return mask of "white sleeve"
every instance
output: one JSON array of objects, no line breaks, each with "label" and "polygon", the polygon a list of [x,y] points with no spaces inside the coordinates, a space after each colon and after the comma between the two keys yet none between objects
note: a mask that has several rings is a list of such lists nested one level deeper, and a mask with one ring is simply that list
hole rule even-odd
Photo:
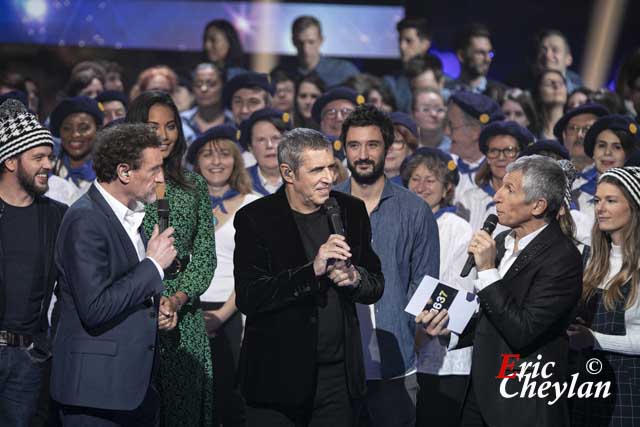
[{"label": "white sleeve", "polygon": [[497,268],[492,268],[494,269],[490,269],[478,272],[478,278],[475,282],[475,287],[477,292],[478,292],[498,281],[502,279]]},{"label": "white sleeve", "polygon": [[640,355],[640,298],[636,298],[636,302],[631,307],[625,311],[625,321],[626,335],[612,335],[593,332],[594,338],[594,349],[607,351],[629,355]]}]

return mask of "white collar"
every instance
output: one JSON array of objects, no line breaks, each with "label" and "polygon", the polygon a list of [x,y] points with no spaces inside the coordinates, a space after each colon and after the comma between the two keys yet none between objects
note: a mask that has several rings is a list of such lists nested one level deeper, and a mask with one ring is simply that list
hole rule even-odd
[{"label": "white collar", "polygon": [[105,199],[121,224],[131,230],[137,230],[141,225],[145,215],[145,205],[138,201],[134,210],[130,209],[118,200],[99,184],[96,179],[95,184],[97,189]]},{"label": "white collar", "polygon": [[[265,187],[273,187],[274,185],[270,184],[261,172],[259,165],[258,167],[257,165],[257,169],[259,180],[260,178],[261,184]],[[282,184],[282,177],[279,178],[279,182],[280,183],[276,184],[278,186]]]},{"label": "white collar", "polygon": [[[521,238],[518,243],[518,249],[517,253],[519,253],[527,247],[549,224],[545,224],[545,225]],[[505,239],[505,249],[512,252],[514,248],[515,244],[515,232],[511,231]]]}]

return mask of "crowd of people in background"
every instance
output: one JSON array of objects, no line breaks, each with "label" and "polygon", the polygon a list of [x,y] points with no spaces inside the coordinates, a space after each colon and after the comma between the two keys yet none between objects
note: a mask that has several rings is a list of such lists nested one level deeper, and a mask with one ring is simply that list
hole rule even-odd
[{"label": "crowd of people in background", "polygon": [[[0,113],[0,232],[3,274],[0,278],[0,355],[8,348],[27,348],[37,339],[53,341],[54,400],[49,400],[48,344],[40,363],[31,358],[0,363],[0,414],[11,426],[56,425],[72,413],[59,376],[69,367],[54,360],[69,354],[60,343],[71,328],[56,330],[59,316],[68,323],[68,313],[48,307],[77,296],[74,290],[54,288],[50,268],[23,276],[35,284],[16,291],[24,273],[53,255],[54,236],[42,242],[33,226],[43,211],[51,223],[40,234],[59,228],[64,211],[92,192],[92,184],[102,179],[95,163],[101,133],[128,124],[147,124],[160,142],[163,196],[169,203],[177,268],[163,274],[159,313],[169,313],[154,345],[161,426],[325,425],[396,426],[455,426],[467,399],[470,377],[477,394],[482,384],[472,371],[476,358],[472,347],[456,348],[426,333],[404,309],[424,276],[431,276],[471,293],[480,292],[474,274],[464,279],[459,274],[478,230],[489,214],[503,214],[510,175],[537,168],[564,177],[559,204],[526,220],[553,223],[578,251],[564,261],[580,259],[584,267],[581,301],[570,302],[578,312],[563,329],[576,355],[597,354],[608,362],[616,390],[613,400],[573,402],[564,422],[552,425],[632,426],[639,422],[640,322],[640,234],[638,223],[640,204],[640,48],[626,59],[615,81],[615,89],[587,88],[574,70],[571,46],[563,32],[548,28],[535,35],[536,54],[530,72],[509,83],[489,79],[493,55],[492,33],[479,22],[459,30],[454,47],[461,71],[456,79],[444,73],[441,59],[429,52],[433,35],[427,18],[405,17],[397,25],[400,58],[397,74],[380,76],[373,70],[360,70],[349,60],[326,57],[321,52],[325,35],[316,17],[300,16],[292,24],[291,36],[298,55],[281,61],[268,75],[249,69],[240,39],[232,25],[223,19],[210,22],[203,31],[203,60],[187,78],[163,64],[151,64],[135,78],[117,63],[99,59],[76,64],[53,111],[40,117],[39,82],[11,71],[0,79],[0,104],[16,99],[26,109]],[[369,242],[356,249],[368,268],[355,270],[368,290],[328,292],[322,309],[345,314],[338,327],[319,314],[318,369],[326,387],[337,377],[345,387],[315,390],[320,394],[342,393],[359,401],[353,420],[314,415],[318,407],[337,405],[279,391],[278,374],[296,390],[298,364],[270,366],[258,360],[263,343],[284,339],[277,332],[291,329],[298,312],[269,317],[280,295],[258,294],[247,278],[239,285],[237,244],[251,260],[251,242],[275,265],[281,262],[279,255],[251,240],[246,227],[284,227],[268,231],[282,234],[282,245],[290,239],[288,225],[300,229],[302,261],[314,262],[316,235],[303,235],[314,223],[310,212],[287,223],[269,219],[284,188],[297,188],[303,172],[283,167],[283,141],[295,145],[300,137],[318,142],[297,149],[323,156],[325,140],[331,165],[318,164],[318,174],[328,172],[335,191],[363,200],[364,209],[338,197],[340,203],[370,221]],[[358,357],[367,390],[355,389],[356,379],[335,372],[335,362],[347,366]],[[141,228],[150,237],[158,221],[158,203],[146,200]],[[362,346],[355,351],[342,339],[335,345],[335,328],[344,327],[346,337],[356,323]],[[11,150],[22,128],[51,134]],[[494,407],[475,394],[484,425],[514,425],[494,423]],[[507,245],[512,224],[500,222],[491,236]],[[34,253],[28,242],[39,242],[38,261],[25,263],[23,255]],[[267,272],[262,260],[250,270],[256,281]],[[560,245],[566,243],[548,227],[543,235]],[[26,210],[36,194],[40,211]],[[29,162],[15,158],[40,149]],[[305,406],[302,414],[289,409],[293,404]],[[528,155],[540,162],[526,167]],[[273,416],[278,410],[290,424]],[[380,260],[366,257],[371,248]],[[105,345],[94,352],[112,351]],[[122,82],[136,81],[129,89]]]}]

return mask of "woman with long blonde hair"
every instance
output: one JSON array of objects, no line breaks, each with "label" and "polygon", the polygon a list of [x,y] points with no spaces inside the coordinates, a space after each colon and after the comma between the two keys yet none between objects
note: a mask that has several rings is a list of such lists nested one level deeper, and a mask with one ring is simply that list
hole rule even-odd
[{"label": "woman with long blonde hair", "polygon": [[610,381],[610,398],[588,399],[575,399],[573,425],[580,426],[635,426],[640,422],[640,362],[640,302],[637,289],[640,285],[640,167],[612,168],[602,174],[597,185],[595,200],[596,222],[592,231],[592,256],[584,272],[583,287],[584,319],[579,317],[568,331],[571,347],[587,352],[586,359],[597,358],[603,368],[601,377],[587,376],[588,381]]}]

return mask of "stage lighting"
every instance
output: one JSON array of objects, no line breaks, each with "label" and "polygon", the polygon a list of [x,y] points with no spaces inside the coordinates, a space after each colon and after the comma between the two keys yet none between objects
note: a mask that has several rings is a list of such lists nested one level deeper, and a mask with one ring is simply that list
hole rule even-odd
[{"label": "stage lighting", "polygon": [[45,0],[28,0],[24,2],[24,9],[27,19],[32,20],[37,20],[41,21],[45,17],[47,10],[47,4]]}]

